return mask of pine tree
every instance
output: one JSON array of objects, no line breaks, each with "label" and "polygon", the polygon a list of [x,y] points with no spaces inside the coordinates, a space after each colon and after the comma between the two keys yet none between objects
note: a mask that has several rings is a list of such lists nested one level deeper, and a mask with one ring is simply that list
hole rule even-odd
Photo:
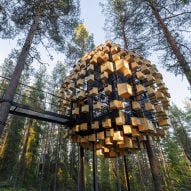
[{"label": "pine tree", "polygon": [[[0,133],[1,135],[4,128],[5,122],[8,116],[9,110],[11,106],[11,102],[15,94],[25,63],[30,51],[32,44],[39,44],[42,40],[46,39],[54,47],[62,49],[67,37],[71,32],[76,24],[78,15],[78,1],[69,1],[65,0],[51,1],[46,0],[40,1],[35,1],[21,0],[16,1],[4,1],[1,6],[1,10],[1,14],[6,18],[5,21],[1,22],[3,24],[2,28],[3,28],[0,32],[0,36],[3,38],[10,38],[18,35],[22,33],[27,33],[27,35],[17,60],[17,64],[14,71],[9,85],[6,91],[4,96],[5,102],[1,103],[0,108]],[[7,34],[6,31],[7,29],[11,32]],[[10,15],[7,18],[7,13]]]},{"label": "pine tree", "polygon": [[[184,74],[188,81],[191,86],[191,75],[190,56],[191,48],[187,38],[190,27],[190,20],[191,16],[190,7],[190,1],[186,4],[181,3],[181,1],[151,0],[144,0],[146,1],[138,0],[135,1],[131,0],[113,0],[111,1],[107,1],[105,5],[106,22],[105,23],[108,34],[111,30],[115,38],[122,40],[122,44],[127,44],[125,39],[130,39],[128,45],[129,49],[137,50],[136,46],[148,51],[158,50],[163,59],[164,66],[170,71],[176,75],[180,74]],[[124,38],[124,34],[126,34],[126,38]]]}]

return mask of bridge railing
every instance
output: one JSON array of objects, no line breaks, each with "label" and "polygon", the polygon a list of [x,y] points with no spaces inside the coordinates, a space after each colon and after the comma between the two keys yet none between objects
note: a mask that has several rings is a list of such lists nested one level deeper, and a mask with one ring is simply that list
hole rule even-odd
[{"label": "bridge railing", "polygon": [[[31,107],[34,110],[41,112],[46,111],[55,113],[60,114],[67,115],[65,116],[70,116],[70,109],[69,107],[67,108],[60,107],[60,103],[65,100],[63,98],[59,96],[59,90],[58,88],[52,91],[53,92],[49,92],[45,89],[46,90],[41,90],[36,88],[31,85],[27,85],[22,83],[19,83],[13,102],[27,106]],[[0,98],[3,99],[4,97],[5,90],[6,90],[9,84],[10,80],[10,78],[2,76],[0,76]]]}]

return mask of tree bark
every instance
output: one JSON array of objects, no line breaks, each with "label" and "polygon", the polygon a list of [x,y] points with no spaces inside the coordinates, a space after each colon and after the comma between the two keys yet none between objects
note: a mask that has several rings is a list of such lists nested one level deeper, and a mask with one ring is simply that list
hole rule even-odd
[{"label": "tree bark", "polygon": [[162,186],[162,182],[159,169],[158,166],[158,162],[156,156],[155,156],[150,143],[149,137],[147,135],[146,146],[147,152],[150,164],[152,176],[153,178],[155,189],[155,191],[163,191]]},{"label": "tree bark", "polygon": [[162,31],[167,42],[176,58],[182,70],[182,71],[185,75],[191,87],[191,69],[188,64],[183,54],[182,54],[180,49],[177,44],[176,40],[172,35],[164,21],[161,16],[158,10],[156,5],[156,1],[154,0],[148,0],[150,8],[152,9],[152,12],[154,16],[157,21],[159,26]]},{"label": "tree bark", "polygon": [[38,13],[34,16],[33,22],[29,31],[22,49],[17,61],[17,64],[14,71],[9,84],[6,91],[5,92],[3,98],[5,101],[0,104],[0,135],[1,137],[9,112],[9,111],[11,107],[11,102],[13,101],[19,81],[21,77],[22,71],[23,71],[26,60],[29,53],[30,48],[34,37],[37,30],[38,30],[38,26],[40,21],[41,15],[42,14]]}]

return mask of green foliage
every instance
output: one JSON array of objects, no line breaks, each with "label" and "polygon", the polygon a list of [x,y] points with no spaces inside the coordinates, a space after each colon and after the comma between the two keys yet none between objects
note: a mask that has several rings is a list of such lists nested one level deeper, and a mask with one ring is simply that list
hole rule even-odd
[{"label": "green foliage", "polygon": [[165,139],[164,142],[165,153],[167,154],[167,166],[172,186],[178,191],[181,190],[186,191],[190,190],[191,186],[191,169],[188,161],[185,156],[183,151],[179,145],[179,144],[176,139],[176,137],[168,135]]},{"label": "green foliage", "polygon": [[70,42],[68,43],[66,51],[67,61],[68,66],[70,67],[74,65],[77,61],[78,60],[86,53],[94,48],[93,34],[91,36],[85,27],[83,23],[79,23],[76,27],[73,34],[72,33],[72,38]]},{"label": "green foliage", "polygon": [[[190,2],[184,4],[180,1],[170,0],[152,1],[148,0],[144,1],[140,0],[108,0],[106,3],[102,4],[103,10],[104,15],[105,13],[105,28],[108,35],[113,39],[117,40],[120,44],[124,45],[126,40],[130,50],[134,50],[143,54],[153,53],[152,52],[157,51],[161,58],[165,68],[169,71],[173,72],[175,75],[182,74],[186,74],[186,76],[189,80],[189,75],[187,70],[183,70],[182,65],[186,66],[190,70],[190,59],[191,49],[190,44],[187,37],[189,35],[191,20],[191,15],[190,11],[191,7]],[[154,15],[154,11],[162,20],[167,29],[162,26],[161,21],[157,20],[156,15]],[[169,30],[171,37],[163,32]],[[173,49],[173,44],[174,42],[179,48]],[[177,54],[181,54],[181,58],[177,59]],[[170,42],[173,37],[173,43],[171,43]]]}]

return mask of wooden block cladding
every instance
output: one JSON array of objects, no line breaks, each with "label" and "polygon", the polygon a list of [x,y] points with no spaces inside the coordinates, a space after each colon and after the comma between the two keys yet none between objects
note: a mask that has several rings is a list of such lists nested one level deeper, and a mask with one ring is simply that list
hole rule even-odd
[{"label": "wooden block cladding", "polygon": [[139,80],[144,80],[146,78],[144,74],[140,71],[136,72],[136,75]]},{"label": "wooden block cladding", "polygon": [[110,103],[110,109],[123,109],[124,107],[124,103],[122,101],[118,100],[112,100]]},{"label": "wooden block cladding", "polygon": [[101,102],[97,102],[97,103],[93,105],[93,109],[96,110],[100,110],[101,108],[101,104],[102,106]]},{"label": "wooden block cladding", "polygon": [[138,129],[133,127],[132,128],[132,136],[135,137],[139,137],[140,135],[140,133]]},{"label": "wooden block cladding", "polygon": [[147,94],[151,97],[155,96],[156,93],[155,92],[153,88],[149,86],[145,89],[147,90]]},{"label": "wooden block cladding", "polygon": [[105,72],[101,73],[101,76],[100,76],[102,80],[106,80],[105,81],[109,78],[109,76],[108,72],[103,71]]},{"label": "wooden block cladding", "polygon": [[138,127],[140,132],[154,131],[154,127],[152,122],[146,118],[144,117],[142,118],[140,118],[140,125]]},{"label": "wooden block cladding", "polygon": [[97,141],[96,140],[96,135],[94,134],[92,134],[88,136],[88,141],[93,142]]},{"label": "wooden block cladding", "polygon": [[97,157],[98,156],[103,155],[103,149],[97,149],[96,152]]},{"label": "wooden block cladding", "polygon": [[114,129],[107,129],[109,130],[105,130],[106,136],[107,137],[112,137],[114,133]]},{"label": "wooden block cladding", "polygon": [[146,92],[145,91],[145,87],[144,89],[143,85],[139,84],[140,85],[136,85],[136,93],[139,94]]},{"label": "wooden block cladding", "polygon": [[136,117],[131,117],[131,122],[132,126],[136,126],[140,125],[140,119]]},{"label": "wooden block cladding", "polygon": [[88,124],[87,123],[83,123],[81,124],[80,125],[80,131],[86,131],[88,128]]},{"label": "wooden block cladding", "polygon": [[81,77],[81,78],[85,76],[86,75],[86,71],[82,69],[79,73],[79,77]]},{"label": "wooden block cladding", "polygon": [[94,74],[90,74],[87,78],[87,82],[90,83],[94,82]]},{"label": "wooden block cladding", "polygon": [[150,85],[154,83],[155,82],[155,78],[151,75],[147,75],[146,78],[147,82],[146,85]]},{"label": "wooden block cladding", "polygon": [[104,131],[100,132],[98,132],[97,135],[97,139],[102,140],[106,139],[105,138]]},{"label": "wooden block cladding", "polygon": [[122,131],[115,131],[113,137],[113,141],[120,141],[124,140],[124,136],[123,138],[122,134],[123,136]]},{"label": "wooden block cladding", "polygon": [[83,85],[84,83],[84,79],[78,79],[76,85],[76,87],[79,87]]},{"label": "wooden block cladding", "polygon": [[94,65],[93,64],[89,64],[88,68],[87,66],[87,71],[89,72],[93,72],[94,70]]},{"label": "wooden block cladding", "polygon": [[129,63],[126,61],[122,59],[115,61],[116,71],[118,71],[122,73],[125,73],[123,72],[127,69],[129,69]]},{"label": "wooden block cladding", "polygon": [[110,137],[106,137],[105,140],[105,144],[108,145],[113,145],[113,143]]},{"label": "wooden block cladding", "polygon": [[99,121],[94,121],[91,125],[91,129],[99,129]]},{"label": "wooden block cladding", "polygon": [[154,111],[155,110],[154,105],[149,102],[147,102],[143,105],[145,106],[145,110],[150,111]]},{"label": "wooden block cladding", "polygon": [[158,125],[162,127],[165,126],[170,126],[170,124],[171,124],[169,119],[165,119],[161,118],[162,119],[158,119]]},{"label": "wooden block cladding", "polygon": [[121,145],[120,143],[119,148],[133,148],[133,146],[132,139],[130,138],[124,137],[124,144]]},{"label": "wooden block cladding", "polygon": [[121,59],[119,54],[113,54],[112,57],[112,59],[114,62]]},{"label": "wooden block cladding", "polygon": [[138,63],[136,62],[132,62],[131,65],[131,69],[132,71],[136,71],[139,67]]},{"label": "wooden block cladding", "polygon": [[111,128],[112,126],[111,121],[112,120],[108,118],[106,119],[102,122],[102,127],[105,128]]},{"label": "wooden block cladding", "polygon": [[132,101],[132,109],[135,110],[140,110],[141,108],[141,106],[139,102],[137,101]]},{"label": "wooden block cladding", "polygon": [[105,71],[109,73],[110,73],[114,72],[113,63],[108,61],[109,62],[105,62],[105,63],[101,65],[101,73],[103,73]]},{"label": "wooden block cladding", "polygon": [[98,88],[97,87],[93,87],[89,92],[89,96],[93,96],[93,97],[98,95]]},{"label": "wooden block cladding", "polygon": [[78,98],[81,99],[85,97],[86,96],[85,91],[81,90],[80,91],[77,95]]},{"label": "wooden block cladding", "polygon": [[122,84],[117,84],[118,94],[120,97],[125,98],[130,98],[128,97],[132,96],[132,89],[131,85],[130,85],[127,83],[120,83]]},{"label": "wooden block cladding", "polygon": [[74,108],[72,111],[72,115],[79,115],[79,108]]},{"label": "wooden block cladding", "polygon": [[89,105],[83,105],[81,108],[81,112],[84,113],[88,113],[89,111]]},{"label": "wooden block cladding", "polygon": [[111,49],[111,53],[114,54],[118,53],[120,51],[120,47],[116,45],[117,46],[112,46]]},{"label": "wooden block cladding", "polygon": [[144,74],[150,74],[150,70],[148,66],[144,64],[145,65],[141,65],[141,72]]},{"label": "wooden block cladding", "polygon": [[123,132],[125,135],[129,135],[132,134],[131,125],[123,125]]},{"label": "wooden block cladding", "polygon": [[112,91],[112,86],[111,85],[107,85],[109,86],[104,87],[104,91],[106,95],[109,95]]}]

